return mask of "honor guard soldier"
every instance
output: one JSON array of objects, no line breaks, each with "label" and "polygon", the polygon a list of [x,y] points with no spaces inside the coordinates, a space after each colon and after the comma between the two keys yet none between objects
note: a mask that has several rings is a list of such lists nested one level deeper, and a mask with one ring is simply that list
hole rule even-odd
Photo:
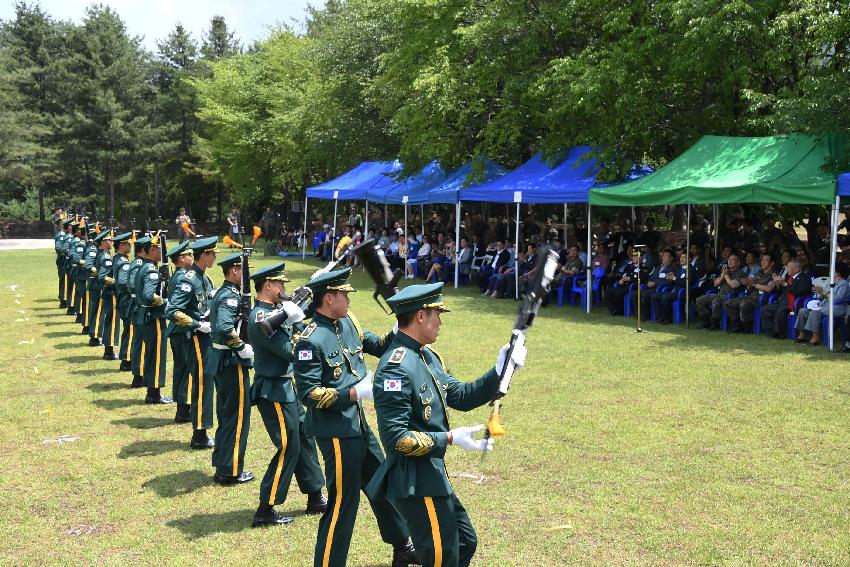
[{"label": "honor guard soldier", "polygon": [[75,301],[76,295],[76,273],[77,263],[74,257],[75,256],[78,243],[79,220],[75,220],[69,225],[70,231],[70,238],[66,238],[65,251],[66,262],[65,269],[68,282],[66,286],[67,315],[76,315]]},{"label": "honor guard soldier", "polygon": [[[440,314],[448,311],[442,300],[442,283],[409,286],[386,301],[397,315],[399,331],[379,363],[374,384],[374,399],[381,441],[388,452],[387,458],[366,489],[371,498],[389,497],[401,512],[411,530],[413,541],[423,566],[468,566],[475,551],[477,539],[468,515],[448,480],[444,457],[448,445],[455,445],[469,451],[487,451],[492,449],[493,439],[477,440],[472,436],[484,429],[483,425],[450,429],[447,408],[468,411],[488,403],[497,397],[501,372],[509,347],[502,348],[495,367],[473,382],[461,382],[450,374],[440,356],[428,346],[436,341],[441,325]],[[523,367],[526,348],[517,345],[511,357],[516,367]]]},{"label": "honor guard soldier", "polygon": [[145,244],[150,241],[149,237],[136,238],[134,245],[134,258],[130,265],[127,278],[127,286],[130,296],[128,311],[131,324],[130,343],[130,364],[133,377],[131,387],[138,388],[144,387],[145,383],[141,371],[141,361],[143,337],[141,327],[136,324],[136,316],[139,306],[136,290],[137,280],[146,257]]},{"label": "honor guard soldier", "polygon": [[180,346],[182,361],[186,373],[178,400],[177,422],[192,422],[193,434],[190,444],[192,448],[201,449],[212,448],[213,444],[206,431],[213,426],[213,404],[214,386],[212,377],[205,377],[204,359],[210,344],[210,302],[214,286],[205,272],[215,264],[217,249],[217,237],[209,237],[190,243],[186,241],[179,246],[186,246],[184,257],[190,264],[174,282],[167,315],[172,324],[171,335]]},{"label": "honor guard soldier", "polygon": [[54,248],[56,255],[56,264],[58,280],[58,292],[59,308],[67,308],[65,287],[66,285],[64,248],[65,242],[68,236],[66,228],[70,225],[70,221],[64,214],[57,217],[54,221],[56,230],[54,236]]},{"label": "honor guard soldier", "polygon": [[81,269],[81,274],[85,274],[86,306],[84,314],[84,324],[83,333],[89,336],[88,346],[101,346],[101,341],[95,335],[96,322],[100,299],[100,290],[97,286],[97,270],[95,266],[98,253],[98,244],[95,240],[101,232],[99,222],[88,226],[88,240],[84,254],[84,264]]},{"label": "honor guard soldier", "polygon": [[204,379],[214,379],[216,394],[216,414],[219,422],[215,434],[212,463],[216,470],[213,480],[222,485],[240,484],[254,480],[254,473],[244,470],[244,459],[250,427],[250,381],[249,370],[252,366],[253,348],[239,338],[241,285],[242,269],[240,252],[226,257],[217,264],[223,268],[225,280],[213,297],[210,307],[211,317],[211,346],[207,351],[204,361]]},{"label": "honor guard soldier", "polygon": [[118,358],[113,349],[120,337],[120,326],[117,314],[116,280],[112,277],[113,267],[113,258],[109,251],[114,245],[115,233],[109,229],[101,232],[96,239],[100,249],[96,262],[96,269],[97,273],[96,280],[100,293],[99,307],[95,323],[95,337],[102,340],[104,347],[103,360],[114,360]]},{"label": "honor guard soldier", "polygon": [[127,278],[130,266],[128,255],[131,249],[134,232],[131,231],[117,235],[113,243],[115,250],[113,260],[111,277],[114,281],[114,292],[116,299],[116,309],[115,316],[118,321],[117,325],[120,329],[120,343],[116,342],[113,346],[120,345],[117,358],[121,360],[119,370],[124,371],[131,370],[129,358],[129,341],[132,330],[130,321],[127,315],[127,304],[130,298],[127,289]]},{"label": "honor guard soldier", "polygon": [[[325,483],[317,458],[315,439],[304,434],[303,425],[304,410],[295,393],[293,363],[293,337],[303,329],[304,312],[290,300],[284,301],[284,284],[289,281],[284,274],[284,261],[252,273],[256,296],[255,305],[249,316],[248,329],[249,340],[254,349],[254,380],[251,390],[252,405],[256,405],[271,440],[277,450],[269,464],[260,486],[260,503],[253,519],[253,526],[289,524],[293,518],[279,515],[273,507],[285,503],[293,473],[302,493],[307,495],[307,513],[323,513],[328,506],[321,490]],[[280,308],[287,313],[287,320],[282,327],[267,338],[258,324]]]},{"label": "honor guard soldier", "polygon": [[86,261],[83,258],[86,246],[85,240],[86,236],[85,220],[81,219],[76,225],[75,230],[75,239],[72,244],[72,250],[70,255],[72,280],[73,298],[73,308],[76,315],[75,323],[79,324],[83,324],[83,315],[85,304],[85,278],[81,279],[80,274],[82,267]]},{"label": "honor guard soldier", "polygon": [[[307,284],[313,292],[315,313],[312,322],[305,327],[295,347],[295,373],[298,395],[307,408],[305,423],[306,433],[315,437],[324,459],[329,504],[319,523],[314,559],[315,567],[345,566],[362,491],[385,458],[363,412],[361,400],[372,399],[372,382],[364,361],[363,352],[380,357],[388,347],[392,334],[381,337],[364,330],[349,312],[349,293],[355,291],[349,282],[351,268],[320,274]],[[394,547],[392,566],[400,566],[418,563],[407,526],[399,512],[387,498],[380,496],[370,500],[383,541]]]},{"label": "honor guard soldier", "polygon": [[168,404],[173,402],[172,398],[161,395],[161,389],[166,383],[166,359],[167,353],[165,331],[165,301],[162,295],[162,280],[157,264],[161,258],[160,238],[158,233],[141,240],[144,252],[143,263],[136,276],[135,294],[138,306],[134,321],[142,339],[140,358],[140,372],[147,390],[145,404]]},{"label": "honor guard soldier", "polygon": [[70,216],[63,221],[63,227],[66,233],[61,245],[60,253],[62,262],[62,267],[64,282],[64,293],[62,301],[63,305],[66,309],[66,314],[72,314],[73,309],[72,304],[72,284],[69,272],[69,255],[74,237],[71,225],[75,220]]},{"label": "honor guard soldier", "polygon": [[174,269],[168,283],[168,302],[166,310],[167,326],[166,331],[169,341],[172,357],[172,397],[176,403],[175,423],[187,423],[191,422],[190,411],[190,404],[191,376],[188,370],[185,351],[188,339],[184,331],[178,330],[170,313],[178,286],[178,282],[186,270],[190,269],[193,263],[192,251],[188,249],[189,242],[185,241],[170,249],[167,254],[168,260],[173,263]]}]

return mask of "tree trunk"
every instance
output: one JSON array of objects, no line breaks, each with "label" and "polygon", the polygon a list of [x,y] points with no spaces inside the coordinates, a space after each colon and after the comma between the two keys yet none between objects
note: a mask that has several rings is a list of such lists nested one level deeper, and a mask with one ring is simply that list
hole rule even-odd
[{"label": "tree trunk", "polygon": [[222,220],[222,197],[223,189],[222,185],[219,181],[217,184],[217,192],[216,209],[217,223],[221,224]]},{"label": "tree trunk", "polygon": [[43,187],[39,187],[38,193],[39,205],[39,220],[44,223],[45,220],[44,196]]},{"label": "tree trunk", "polygon": [[155,214],[156,218],[161,218],[160,209],[160,198],[159,175],[159,166],[158,161],[154,163],[154,202]]},{"label": "tree trunk", "polygon": [[109,175],[108,179],[109,185],[109,200],[108,213],[106,216],[107,219],[111,219],[114,217],[115,209],[115,189],[114,174],[113,169],[110,165],[109,171]]},{"label": "tree trunk", "polygon": [[675,205],[673,213],[673,218],[671,226],[671,230],[675,231],[679,231],[683,230],[685,225],[686,219],[686,205]]}]

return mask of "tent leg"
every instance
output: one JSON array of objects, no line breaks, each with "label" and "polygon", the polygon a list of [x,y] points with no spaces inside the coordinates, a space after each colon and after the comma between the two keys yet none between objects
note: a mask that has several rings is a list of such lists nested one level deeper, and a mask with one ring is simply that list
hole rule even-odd
[{"label": "tent leg", "polygon": [[592,244],[591,215],[591,206],[588,201],[587,208],[587,256],[588,260],[586,268],[586,313],[589,315],[591,311],[591,306],[593,298],[592,293],[592,270],[589,262],[592,260],[592,254],[591,250]]},{"label": "tent leg", "polygon": [[305,201],[304,224],[303,232],[302,249],[302,260],[304,260],[306,256],[306,243],[308,236],[307,232],[308,210],[308,198],[305,194]]},{"label": "tent leg", "polygon": [[384,220],[384,227],[388,229],[388,203],[385,203]]},{"label": "tent leg", "polygon": [[690,254],[690,232],[691,228],[690,224],[691,210],[691,204],[687,205],[686,222],[686,252],[688,259],[688,263],[686,267],[686,281],[685,296],[686,302],[684,307],[685,309],[685,317],[686,327],[689,327],[689,304],[690,298],[689,294],[690,290],[690,261],[691,263]]},{"label": "tent leg", "polygon": [[336,230],[337,224],[338,202],[338,198],[335,197],[334,202],[334,215],[332,228],[331,249],[331,259],[335,259],[335,255],[336,237],[337,235]]},{"label": "tent leg", "polygon": [[456,206],[456,220],[455,227],[456,231],[455,240],[454,283],[454,288],[457,289],[459,285],[459,255],[460,247],[459,242],[461,237],[460,234],[460,228],[461,204],[459,200]]},{"label": "tent leg", "polygon": [[424,236],[425,232],[424,209],[424,204],[421,204],[420,207],[421,212],[420,213],[421,227],[422,233]]},{"label": "tent leg", "polygon": [[568,212],[568,204],[564,202],[563,219],[563,236],[564,248],[566,249],[568,246],[567,224]]},{"label": "tent leg", "polygon": [[515,282],[515,299],[519,299],[519,290],[518,286],[519,280],[519,248],[520,242],[519,235],[520,209],[521,203],[518,202],[516,206],[516,216],[515,239],[515,262],[514,266]]},{"label": "tent leg", "polygon": [[835,287],[835,272],[837,245],[837,236],[838,214],[840,203],[840,197],[837,195],[835,201],[832,206],[831,217],[831,232],[830,255],[830,272],[829,276],[830,280],[829,306],[828,319],[829,339],[829,350],[834,352],[834,319],[833,310],[834,304],[833,291]]},{"label": "tent leg", "polygon": [[636,220],[635,207],[631,206],[631,230],[635,238],[639,235],[637,233]]},{"label": "tent leg", "polygon": [[714,236],[714,246],[713,253],[715,257],[719,257],[719,230],[720,224],[719,222],[720,208],[718,204],[714,204],[713,207]]},{"label": "tent leg", "polygon": [[364,221],[363,238],[364,242],[368,237],[369,221],[369,202],[367,198],[365,201],[365,216]]}]

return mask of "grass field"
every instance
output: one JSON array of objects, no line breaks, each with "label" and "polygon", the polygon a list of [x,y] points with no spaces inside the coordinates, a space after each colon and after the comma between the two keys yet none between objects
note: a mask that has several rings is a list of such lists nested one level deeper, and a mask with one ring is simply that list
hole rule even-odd
[{"label": "grass field", "polygon": [[[576,308],[548,307],[529,336],[527,368],[517,375],[504,407],[507,434],[485,460],[451,449],[446,456],[449,473],[478,530],[479,545],[475,566],[626,565],[850,565],[850,392],[846,356],[763,338],[648,325],[646,334],[634,334],[631,322],[599,311],[588,318]],[[0,314],[7,328],[0,336],[0,497],[0,563],[8,565],[311,565],[317,517],[301,515],[306,500],[294,486],[282,511],[297,514],[288,527],[258,530],[249,528],[258,497],[259,481],[226,489],[211,483],[210,453],[189,451],[190,426],[173,424],[174,408],[142,405],[143,391],[129,389],[130,374],[117,372],[118,363],[101,361],[102,348],[88,348],[78,326],[58,308],[53,251],[0,251]],[[482,299],[469,288],[446,293],[453,313],[446,315],[437,348],[457,377],[470,380],[486,370],[509,335],[516,307],[513,301]],[[391,550],[381,542],[369,507],[363,502],[348,563],[353,566],[387,565]],[[246,466],[260,476],[274,452],[257,414],[253,416]],[[383,333],[392,323],[365,292],[354,296],[352,307],[366,327]],[[453,426],[483,423],[488,412],[483,408],[466,414],[452,413]],[[289,261],[288,277],[302,283],[316,266]],[[354,284],[367,290],[366,277],[357,273]],[[62,435],[80,439],[56,443]]]}]

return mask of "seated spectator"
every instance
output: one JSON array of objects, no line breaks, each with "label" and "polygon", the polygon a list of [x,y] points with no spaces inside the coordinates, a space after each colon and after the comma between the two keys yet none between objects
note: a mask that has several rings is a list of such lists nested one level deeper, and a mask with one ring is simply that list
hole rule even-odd
[{"label": "seated spectator", "polygon": [[702,295],[696,299],[696,306],[697,316],[702,319],[702,328],[713,330],[718,329],[723,305],[731,291],[740,289],[746,274],[740,266],[740,259],[738,255],[733,253],[726,258],[726,265],[721,268],[719,275],[713,279],[713,285],[717,290],[716,294]]},{"label": "seated spectator", "polygon": [[776,303],[763,306],[761,311],[762,329],[768,337],[783,339],[786,335],[787,317],[794,308],[795,300],[806,295],[811,291],[812,282],[808,274],[801,273],[799,261],[790,260],[786,267],[787,275],[784,279],[776,274],[773,279],[774,285],[780,296]]},{"label": "seated spectator", "polygon": [[727,332],[752,332],[752,327],[754,320],[754,315],[761,297],[774,291],[773,278],[775,274],[775,262],[770,254],[763,254],[760,260],[759,272],[744,279],[741,284],[747,287],[747,294],[729,299],[724,303],[724,309],[726,309],[728,322],[727,327]]},{"label": "seated spectator", "polygon": [[[444,274],[444,269],[449,266],[453,267],[453,259],[455,254],[454,243],[450,236],[444,243],[438,243],[432,261],[433,261],[426,280],[430,281],[433,276],[435,282],[443,280]],[[440,232],[438,239],[443,236]]]},{"label": "seated spectator", "polygon": [[[518,279],[519,283],[519,296],[523,295],[527,290],[529,273],[535,268],[537,261],[537,246],[533,241],[527,244],[526,250],[519,255],[518,264],[519,275]],[[504,296],[510,298],[517,297],[516,288],[516,278],[509,276],[505,279],[506,285],[504,292]]]},{"label": "seated spectator", "polygon": [[500,269],[494,270],[488,281],[488,292],[491,298],[504,297],[507,285],[506,278],[510,277],[514,277],[514,270],[516,269],[517,259],[513,245],[508,244],[506,249],[508,253],[508,262]]},{"label": "seated spectator", "polygon": [[602,281],[603,288],[607,291],[620,281],[626,271],[633,268],[632,263],[632,256],[634,252],[634,249],[632,245],[627,245],[627,255],[625,259],[619,261],[615,260],[609,263],[608,270]]},{"label": "seated spectator", "polygon": [[497,273],[503,269],[510,262],[510,254],[507,248],[505,241],[501,240],[495,242],[495,249],[493,255],[493,261],[487,266],[480,269],[477,277],[477,281],[480,292],[484,295],[492,292],[492,288],[488,293],[490,274]]},{"label": "seated spectator", "polygon": [[403,254],[405,259],[405,279],[413,279],[415,276],[415,271],[414,266],[416,265],[419,246],[417,241],[412,239],[408,240],[404,237],[404,242],[400,246],[400,254]]},{"label": "seated spectator", "polygon": [[646,245],[641,251],[641,263],[643,268],[648,272],[652,271],[661,264],[659,255],[657,254],[655,245]]},{"label": "seated spectator", "polygon": [[[386,252],[390,245],[391,241],[388,230],[385,228],[381,230],[381,235],[378,241],[378,245]],[[370,230],[370,235],[372,232]]]},{"label": "seated spectator", "polygon": [[754,277],[761,273],[761,267],[759,262],[759,258],[757,253],[751,250],[746,252],[745,259],[745,264],[743,268],[748,278]]},{"label": "seated spectator", "polygon": [[[673,288],[654,295],[651,301],[655,305],[657,317],[656,322],[660,324],[669,324],[673,322],[673,304],[678,298],[679,291],[686,288],[688,284],[693,278],[693,273],[694,269],[690,266],[687,253],[681,252],[679,255],[679,266],[673,272]],[[665,280],[670,281],[669,271]],[[692,272],[687,275],[687,271]]]},{"label": "seated spectator", "polygon": [[[826,299],[830,290],[817,286],[813,288],[820,302],[819,308],[815,309],[808,306],[801,308],[797,316],[796,324],[797,336],[794,342],[805,343],[814,346],[821,344],[822,319],[829,316],[829,303]],[[835,265],[835,285],[832,289],[834,322],[837,318],[846,316],[848,310],[846,302],[850,297],[850,286],[848,286],[847,278],[850,273],[850,267],[842,262]]]},{"label": "seated spectator", "polygon": [[421,244],[418,250],[415,261],[418,263],[419,274],[426,275],[430,267],[432,249],[429,238],[423,235],[420,240]]},{"label": "seated spectator", "polygon": [[552,282],[552,289],[559,288],[562,284],[568,288],[572,288],[575,277],[579,275],[583,275],[585,270],[585,265],[579,257],[579,248],[575,245],[568,246],[566,257],[562,263],[561,269],[558,272]]},{"label": "seated spectator", "polygon": [[609,259],[606,253],[607,247],[604,243],[600,242],[596,244],[596,252],[592,259],[591,264],[592,270],[600,267],[607,270],[609,263]]},{"label": "seated spectator", "polygon": [[[661,255],[661,265],[650,270],[644,268],[649,274],[646,284],[646,288],[640,291],[640,297],[641,317],[649,320],[651,303],[654,299],[659,289],[673,285],[675,281],[675,274],[678,270],[673,261],[673,253],[669,250],[665,250]],[[632,305],[638,305],[638,290],[631,291],[632,297]]]},{"label": "seated spectator", "polygon": [[630,284],[637,284],[638,280],[642,282],[647,280],[648,274],[640,265],[640,261],[637,252],[633,252],[631,258],[626,262],[621,276],[616,285],[608,290],[607,298],[609,311],[612,315],[619,315],[624,313],[624,300],[629,291]]},{"label": "seated spectator", "polygon": [[[473,259],[473,255],[472,248],[470,248],[468,241],[466,237],[462,237],[460,243],[460,249],[458,255],[457,261],[459,273],[468,276],[471,274],[471,267]],[[473,238],[477,238],[474,235]]]}]

